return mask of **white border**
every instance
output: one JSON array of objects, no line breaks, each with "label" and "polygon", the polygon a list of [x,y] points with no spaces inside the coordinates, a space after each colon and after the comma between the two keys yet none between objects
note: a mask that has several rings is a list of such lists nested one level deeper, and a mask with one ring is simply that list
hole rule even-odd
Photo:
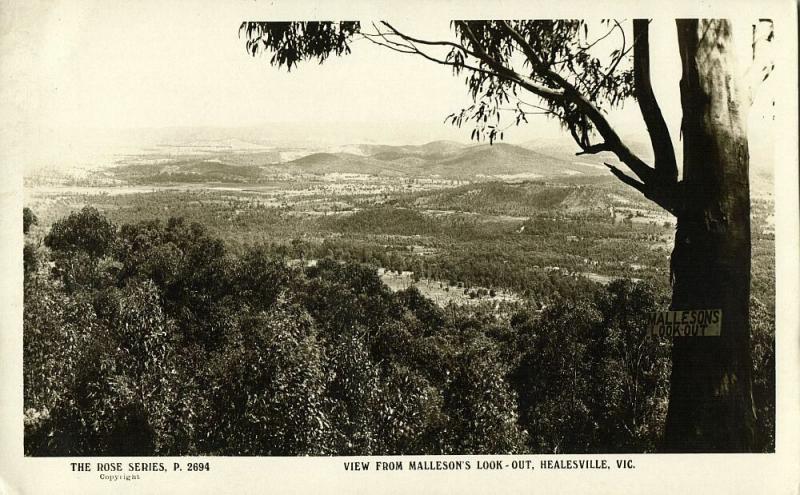
[{"label": "white border", "polygon": [[[155,473],[137,482],[108,482],[99,480],[97,474],[71,473],[68,463],[76,459],[22,457],[22,276],[21,249],[22,174],[8,150],[13,148],[14,109],[25,104],[24,80],[15,79],[15,67],[4,62],[3,55],[13,43],[26,42],[44,33],[14,32],[15,18],[32,15],[48,6],[48,2],[33,5],[5,0],[0,9],[3,45],[0,60],[1,84],[15,84],[14,93],[19,100],[0,102],[3,127],[0,136],[0,231],[2,235],[0,318],[0,493],[226,493],[231,492],[324,493],[478,493],[486,491],[540,493],[673,493],[681,491],[704,493],[798,493],[798,465],[799,370],[798,309],[800,244],[798,234],[798,147],[797,8],[794,2],[697,1],[689,2],[601,2],[597,1],[553,2],[491,1],[486,2],[442,1],[379,2],[363,0],[344,2],[236,2],[220,8],[220,22],[234,23],[253,18],[315,19],[336,18],[413,18],[420,15],[463,18],[644,17],[769,17],[775,20],[776,44],[781,48],[774,77],[779,100],[776,110],[776,198],[777,416],[777,450],[775,454],[741,455],[665,455],[601,456],[608,459],[632,458],[637,468],[631,471],[576,472],[558,471],[478,472],[345,472],[341,463],[349,458],[211,458],[211,474]],[[151,459],[171,464],[172,457]],[[476,460],[476,455],[452,457]],[[517,456],[539,460],[546,456]],[[184,2],[188,12],[193,6]]]}]

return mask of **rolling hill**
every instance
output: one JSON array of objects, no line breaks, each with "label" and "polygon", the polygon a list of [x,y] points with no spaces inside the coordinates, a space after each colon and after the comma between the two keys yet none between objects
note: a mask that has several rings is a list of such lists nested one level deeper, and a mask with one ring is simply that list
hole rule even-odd
[{"label": "rolling hill", "polygon": [[417,146],[396,146],[362,145],[361,149],[368,155],[364,156],[348,153],[315,153],[283,164],[287,170],[318,174],[338,172],[381,175],[436,176],[451,178],[479,180],[493,178],[515,178],[555,177],[581,174],[598,175],[606,172],[595,167],[569,162],[514,145],[503,143],[476,145],[466,145],[443,141],[439,141]]},{"label": "rolling hill", "polygon": [[187,175],[193,180],[223,180],[227,178],[245,179],[259,177],[260,171],[296,174],[321,175],[335,173],[362,174],[383,177],[436,177],[451,179],[478,181],[489,180],[522,180],[542,178],[555,179],[584,178],[589,181],[608,174],[604,167],[589,163],[553,156],[520,146],[504,143],[470,145],[449,141],[435,141],[426,144],[397,146],[381,145],[351,145],[331,151],[312,152],[288,161],[280,162],[280,150],[255,150],[251,153],[239,151],[235,153],[221,152],[203,157],[183,157],[161,160],[156,163],[129,163],[115,167],[116,176],[127,178],[153,176],[166,180],[170,177],[177,178]]},{"label": "rolling hill", "polygon": [[141,181],[146,179],[159,182],[172,180],[179,182],[223,181],[227,180],[239,182],[258,178],[261,172],[260,167],[252,166],[227,164],[215,159],[180,159],[160,163],[142,164],[130,164],[120,165],[112,169],[114,174],[118,178]]},{"label": "rolling hill", "polygon": [[420,145],[402,145],[398,146],[388,145],[378,145],[364,144],[356,146],[366,155],[376,157],[382,156],[389,160],[403,156],[420,156],[432,159],[440,158],[444,155],[462,150],[471,146],[471,145],[453,141],[439,140]]},{"label": "rolling hill", "polygon": [[405,172],[401,166],[372,158],[348,153],[315,153],[278,165],[274,165],[273,168],[284,170],[291,173],[303,173],[323,175],[329,173],[352,173],[382,176],[402,176]]},{"label": "rolling hill", "polygon": [[534,175],[542,177],[549,177],[580,174],[596,174],[598,170],[542,154],[535,151],[504,143],[498,143],[491,145],[478,145],[456,152],[449,158],[442,160],[433,166],[433,172],[442,175],[457,174],[461,176],[493,176]]}]

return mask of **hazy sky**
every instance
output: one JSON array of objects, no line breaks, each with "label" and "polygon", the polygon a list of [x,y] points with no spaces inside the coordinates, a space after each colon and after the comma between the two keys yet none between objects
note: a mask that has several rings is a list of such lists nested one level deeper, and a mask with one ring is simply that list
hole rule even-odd
[{"label": "hazy sky", "polygon": [[[6,138],[35,139],[40,128],[78,129],[78,133],[91,133],[91,129],[185,126],[240,126],[287,122],[314,122],[332,129],[346,128],[350,122],[379,123],[383,125],[363,125],[342,139],[365,141],[376,140],[392,126],[406,130],[404,140],[421,141],[445,138],[468,140],[469,130],[456,130],[441,123],[446,115],[470,103],[461,77],[453,77],[447,68],[414,57],[391,52],[362,40],[354,43],[352,55],[328,60],[324,65],[305,64],[291,73],[268,66],[267,59],[247,56],[243,40],[238,37],[238,25],[244,19],[268,19],[271,4],[242,11],[223,11],[215,2],[176,2],[44,1],[2,11],[3,79],[11,82],[0,89],[6,107]],[[674,21],[656,19],[651,31],[655,89],[676,139],[680,117],[678,86],[680,71]],[[421,13],[412,19],[399,17],[396,25],[411,33],[427,34],[446,39],[451,36],[446,18]],[[611,116],[622,134],[643,131],[636,105],[629,105],[626,111]],[[536,136],[559,134],[541,118],[534,118],[530,127],[507,134],[511,141],[524,141]],[[768,84],[761,93],[755,111],[756,128],[765,115],[769,119],[771,96]],[[414,133],[407,122],[422,122]],[[749,36],[739,40],[747,48]],[[743,33],[749,33],[749,27],[743,22]]]},{"label": "hazy sky", "polygon": [[[439,120],[465,101],[462,84],[444,69],[409,57],[395,56],[364,41],[356,42],[352,56],[332,60],[323,66],[307,63],[291,74],[269,67],[265,60],[248,57],[237,31],[242,17],[215,15],[214,9],[193,8],[188,13],[184,3],[126,2],[58,2],[31,24],[27,68],[34,77],[29,117],[56,126],[112,127],[233,126],[269,122],[318,120],[332,122],[344,120]],[[429,96],[422,99],[417,84],[424,85]]]}]

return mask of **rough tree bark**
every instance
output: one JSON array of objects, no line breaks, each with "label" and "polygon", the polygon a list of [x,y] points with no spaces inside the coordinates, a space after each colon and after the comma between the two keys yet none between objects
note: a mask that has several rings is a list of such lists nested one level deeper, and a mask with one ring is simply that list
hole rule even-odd
[{"label": "rough tree bark", "polygon": [[751,256],[749,169],[746,117],[750,102],[737,70],[729,22],[725,20],[679,20],[676,24],[683,71],[680,85],[683,113],[682,129],[684,158],[680,205],[677,211],[678,224],[671,264],[673,283],[672,309],[723,309],[721,336],[701,338],[675,337],[673,343],[671,387],[663,449],[669,452],[745,452],[756,450],[755,415],[752,398],[749,309]]}]

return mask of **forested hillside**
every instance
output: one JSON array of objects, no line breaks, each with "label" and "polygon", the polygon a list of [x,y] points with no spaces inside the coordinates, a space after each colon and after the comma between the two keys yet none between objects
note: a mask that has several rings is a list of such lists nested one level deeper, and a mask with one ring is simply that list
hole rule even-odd
[{"label": "forested hillside", "polygon": [[[605,285],[584,282],[580,290],[549,294],[545,308],[536,303],[544,294],[529,294],[500,312],[476,306],[436,305],[413,287],[393,292],[379,278],[377,266],[327,257],[309,265],[292,263],[287,250],[266,242],[232,249],[202,224],[178,218],[141,220],[116,225],[94,207],[87,207],[39,227],[33,211],[25,210],[24,360],[25,450],[28,455],[314,455],[650,452],[658,445],[666,409],[669,343],[645,335],[646,313],[665,308],[664,294],[648,283],[621,279]],[[774,391],[774,324],[768,305],[755,303],[753,314],[755,390],[762,432],[773,443]],[[341,232],[370,218],[333,218]],[[560,198],[534,194],[528,199],[547,203]],[[528,230],[546,229],[531,219]]]}]

